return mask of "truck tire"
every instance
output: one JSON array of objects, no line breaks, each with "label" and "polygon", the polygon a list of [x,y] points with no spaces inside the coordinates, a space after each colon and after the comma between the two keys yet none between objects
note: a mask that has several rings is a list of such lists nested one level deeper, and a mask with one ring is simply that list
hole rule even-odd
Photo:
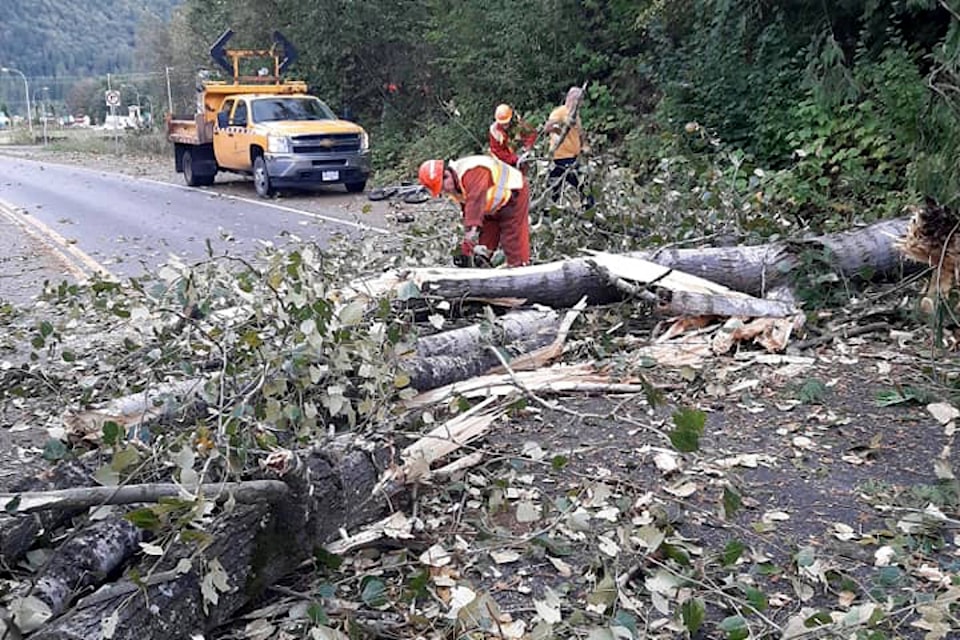
[{"label": "truck tire", "polygon": [[192,150],[188,149],[183,151],[182,164],[183,172],[185,179],[187,185],[192,187],[203,186],[207,186],[213,184],[216,175],[198,173],[195,171],[193,154]]},{"label": "truck tire", "polygon": [[358,182],[351,182],[345,183],[345,187],[348,193],[359,193],[363,192],[366,186],[366,180]]},{"label": "truck tire", "polygon": [[271,184],[270,178],[267,169],[266,163],[262,155],[258,155],[254,160],[253,169],[253,176],[255,189],[258,196],[262,198],[269,198],[273,196],[275,191]]}]

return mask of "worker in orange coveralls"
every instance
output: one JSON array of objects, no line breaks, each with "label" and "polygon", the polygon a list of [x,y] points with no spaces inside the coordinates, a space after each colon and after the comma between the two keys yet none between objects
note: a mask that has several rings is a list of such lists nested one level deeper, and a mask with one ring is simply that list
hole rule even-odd
[{"label": "worker in orange coveralls", "polygon": [[537,132],[535,128],[518,117],[514,119],[514,112],[511,106],[506,104],[500,104],[495,111],[495,119],[489,128],[489,151],[494,156],[514,167],[518,167],[519,161],[518,150],[526,151],[532,148],[537,138]]},{"label": "worker in orange coveralls", "polygon": [[486,155],[474,155],[451,161],[429,160],[422,163],[419,169],[419,181],[435,197],[443,193],[455,200],[461,207],[465,231],[461,244],[462,255],[470,257],[483,252],[490,256],[501,245],[509,267],[528,265],[530,260],[529,223],[529,186],[525,177],[519,170],[492,156]]}]

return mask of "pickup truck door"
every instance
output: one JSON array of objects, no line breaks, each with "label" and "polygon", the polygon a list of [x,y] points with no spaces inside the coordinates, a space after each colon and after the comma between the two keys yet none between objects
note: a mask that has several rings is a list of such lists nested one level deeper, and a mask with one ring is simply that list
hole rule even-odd
[{"label": "pickup truck door", "polygon": [[[223,102],[217,118],[218,123],[214,128],[214,137],[213,142],[214,152],[218,165],[226,168],[235,169],[241,168],[236,165],[236,133],[232,123],[232,114],[237,101],[233,98],[228,98]],[[228,126],[221,127],[225,119]]]},{"label": "pickup truck door", "polygon": [[253,170],[250,155],[250,149],[253,136],[248,103],[244,98],[239,97],[236,102],[230,122],[234,131],[234,146],[233,161],[237,164],[232,168],[248,171]]}]

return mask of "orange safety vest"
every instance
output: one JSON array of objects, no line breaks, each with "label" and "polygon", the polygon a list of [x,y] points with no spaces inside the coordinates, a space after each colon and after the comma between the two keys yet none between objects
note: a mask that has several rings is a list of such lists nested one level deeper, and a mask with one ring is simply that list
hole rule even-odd
[{"label": "orange safety vest", "polygon": [[524,177],[520,171],[495,157],[488,155],[476,155],[449,162],[449,166],[458,177],[458,182],[462,182],[462,177],[467,171],[479,167],[484,167],[490,171],[493,184],[487,191],[484,212],[491,213],[498,210],[509,202],[512,190],[522,190],[524,185]]}]

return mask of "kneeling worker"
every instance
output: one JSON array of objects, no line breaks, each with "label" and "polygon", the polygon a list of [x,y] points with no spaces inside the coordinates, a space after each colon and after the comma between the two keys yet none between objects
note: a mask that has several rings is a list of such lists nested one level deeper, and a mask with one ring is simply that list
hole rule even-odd
[{"label": "kneeling worker", "polygon": [[435,198],[442,193],[448,195],[460,205],[466,230],[460,247],[464,255],[472,257],[476,244],[483,245],[491,254],[501,245],[510,267],[527,265],[530,261],[529,224],[529,187],[526,179],[520,171],[489,155],[475,155],[448,162],[446,166],[442,160],[429,160],[422,163],[419,169],[419,181]]}]

